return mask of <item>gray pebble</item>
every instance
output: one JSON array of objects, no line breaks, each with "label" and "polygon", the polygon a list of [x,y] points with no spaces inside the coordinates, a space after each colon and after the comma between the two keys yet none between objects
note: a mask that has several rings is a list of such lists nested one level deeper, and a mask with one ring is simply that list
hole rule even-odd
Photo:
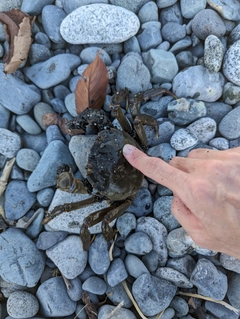
[{"label": "gray pebble", "polygon": [[130,254],[129,253],[126,257],[124,262],[125,262],[126,269],[129,275],[135,278],[137,278],[143,274],[145,273],[149,273],[149,271],[142,261],[141,260],[141,259],[134,255]]},{"label": "gray pebble", "polygon": [[0,11],[6,11],[10,10],[14,8],[20,8],[22,0],[9,0],[7,1],[2,1],[0,5]]},{"label": "gray pebble", "polygon": [[218,125],[225,115],[229,113],[232,109],[233,108],[229,105],[222,102],[218,102],[208,103],[206,102],[205,104],[207,111],[206,117],[212,117],[210,118],[214,119],[217,124]]},{"label": "gray pebble", "polygon": [[45,250],[48,249],[64,239],[65,239],[68,234],[68,233],[63,231],[59,231],[51,232],[43,231],[39,236],[37,241],[36,243],[36,247],[41,250]]},{"label": "gray pebble", "polygon": [[138,13],[138,17],[141,23],[147,22],[150,21],[158,21],[158,8],[155,2],[154,1],[150,1],[148,2],[142,6]]},{"label": "gray pebble", "polygon": [[198,140],[197,136],[188,129],[183,128],[179,128],[181,129],[176,130],[172,136],[170,142],[171,146],[176,150],[183,150],[193,146],[197,144]]},{"label": "gray pebble", "polygon": [[[139,29],[140,23],[136,15],[133,13],[119,6],[113,6],[106,4],[97,3],[86,6],[82,6],[71,13],[62,21],[60,28],[60,32],[63,38],[69,43],[77,44],[92,43],[120,43],[135,35]],[[114,23],[117,21],[121,21],[122,23],[117,25]]]},{"label": "gray pebble", "polygon": [[125,210],[125,212],[134,214],[136,217],[145,216],[149,214],[152,210],[153,203],[152,202],[152,198],[150,193],[148,189],[144,187],[142,187],[137,191],[136,196],[133,201],[131,205]]},{"label": "gray pebble", "polygon": [[152,49],[147,52],[145,59],[144,57],[144,61],[148,68],[150,72],[151,76],[151,80],[153,83],[157,83],[161,84],[167,82],[172,82],[173,79],[176,75],[178,71],[178,67],[176,59],[173,53],[167,51],[156,49]]},{"label": "gray pebble", "polygon": [[153,272],[157,269],[158,265],[158,255],[156,251],[152,250],[150,252],[142,257],[142,260],[144,264],[147,268],[150,271],[148,272]]},{"label": "gray pebble", "polygon": [[150,85],[150,73],[148,69],[143,63],[140,58],[130,55],[126,55],[124,59],[120,65],[117,71],[116,87],[118,91],[125,88],[126,87],[133,93],[137,93],[141,91],[144,91],[148,89]]},{"label": "gray pebble", "polygon": [[173,97],[169,96],[165,96],[160,98],[156,101],[150,101],[143,104],[140,109],[141,113],[150,115],[156,119],[167,116],[167,109],[168,105],[173,99]]},{"label": "gray pebble", "polygon": [[28,318],[32,317],[36,315],[39,309],[39,303],[36,297],[30,293],[25,291],[14,291],[9,297],[7,301],[7,310],[8,314],[14,318]]},{"label": "gray pebble", "polygon": [[97,235],[89,250],[88,263],[89,261],[90,266],[95,273],[100,275],[106,273],[110,265],[110,263],[108,251],[108,244],[104,238],[102,234],[98,235]]},{"label": "gray pebble", "polygon": [[[114,312],[114,318],[117,319],[137,319],[137,318],[133,313],[133,312],[128,309],[123,308],[119,308],[115,314]],[[115,308],[115,306],[109,305],[104,305],[100,307],[98,313],[98,319],[106,319]]]},{"label": "gray pebble", "polygon": [[111,58],[107,52],[99,47],[93,46],[85,48],[81,51],[80,56],[81,60],[83,64],[88,64],[92,63],[99,52],[101,51],[101,53],[99,55],[99,56],[106,66],[108,66],[112,64]]},{"label": "gray pebble", "polygon": [[140,217],[139,219],[138,217],[136,231],[142,231],[146,233],[150,238],[153,244],[153,249],[157,252],[158,256],[158,258],[159,266],[163,266],[167,263],[168,255],[166,243],[167,235],[167,231],[166,227],[154,218],[152,217]]},{"label": "gray pebble", "polygon": [[161,278],[167,280],[171,282],[178,287],[183,288],[191,288],[193,287],[193,283],[183,274],[177,270],[170,267],[159,267],[154,273],[155,276],[159,278]]},{"label": "gray pebble", "polygon": [[16,158],[16,162],[19,167],[25,170],[30,171],[32,172],[36,167],[40,159],[40,158],[39,154],[35,151],[31,149],[26,148],[22,148],[22,149],[18,151]]},{"label": "gray pebble", "polygon": [[175,310],[175,315],[178,315],[176,316],[181,317],[187,315],[189,311],[189,307],[187,301],[186,301],[182,298],[178,296],[175,296],[171,302],[169,306]]},{"label": "gray pebble", "polygon": [[143,30],[141,34],[137,36],[138,41],[142,51],[147,51],[153,48],[156,48],[162,41],[162,37],[161,35],[160,28],[151,22],[146,22],[148,23],[147,27]]},{"label": "gray pebble", "polygon": [[8,158],[13,158],[21,148],[21,139],[19,135],[4,128],[0,128],[0,153]]},{"label": "gray pebble", "polygon": [[240,5],[238,1],[237,0],[233,0],[233,1],[227,3],[223,0],[207,0],[208,4],[222,16],[226,19],[228,20],[235,21],[239,21],[240,7]]},{"label": "gray pebble", "polygon": [[186,27],[175,22],[167,22],[163,27],[161,31],[162,36],[165,41],[169,41],[171,43],[175,43],[180,40],[184,38],[186,35]]},{"label": "gray pebble", "polygon": [[53,108],[56,113],[63,113],[67,112],[67,109],[65,105],[63,100],[59,98],[55,98],[51,100],[51,104]]},{"label": "gray pebble", "polygon": [[216,137],[209,141],[209,145],[212,146],[217,149],[221,150],[225,150],[229,149],[229,142],[226,138],[220,137]]},{"label": "gray pebble", "polygon": [[157,5],[159,9],[160,7],[160,9],[168,7],[173,5],[178,1],[176,0],[157,0]]},{"label": "gray pebble", "polygon": [[177,258],[169,258],[167,263],[167,267],[170,267],[177,270],[183,274],[189,279],[192,273],[192,272],[196,265],[196,263],[192,256],[190,255],[185,255],[185,256]]},{"label": "gray pebble", "polygon": [[202,9],[204,10],[199,11],[194,17],[191,22],[192,30],[193,32],[199,39],[204,40],[211,34],[216,36],[220,38],[221,37],[225,34],[226,30],[225,24],[217,12],[211,9]]},{"label": "gray pebble", "polygon": [[42,190],[40,190],[37,194],[37,200],[40,205],[44,207],[48,207],[50,204],[54,195],[54,190],[51,188],[46,188]]},{"label": "gray pebble", "polygon": [[162,143],[169,143],[172,136],[175,130],[175,126],[172,122],[165,118],[159,118],[158,120],[157,118],[158,128],[158,137],[156,137],[156,132],[153,127],[145,126],[145,130],[147,138],[148,144],[149,146],[153,146],[158,145]]},{"label": "gray pebble", "polygon": [[75,171],[75,164],[73,159],[66,145],[62,141],[56,140],[50,143],[45,150],[36,168],[32,173],[29,178],[27,183],[29,191],[33,192],[38,191],[47,187],[55,186],[56,182],[56,171],[57,167],[64,163],[70,165]]},{"label": "gray pebble", "polygon": [[20,126],[23,130],[30,134],[35,135],[39,134],[41,133],[41,129],[38,125],[28,114],[23,114],[25,115],[19,115],[16,117],[16,121]]},{"label": "gray pebble", "polygon": [[37,32],[35,35],[35,40],[36,44],[40,44],[45,46],[48,49],[52,48],[51,47],[51,43],[49,37],[43,32]]},{"label": "gray pebble", "polygon": [[117,220],[116,224],[116,228],[117,228],[122,238],[126,238],[129,234],[130,232],[136,228],[136,218],[134,214],[132,213],[124,213],[124,214],[120,216]]},{"label": "gray pebble", "polygon": [[193,284],[198,288],[200,293],[216,300],[223,300],[226,294],[228,286],[227,283],[227,277],[224,273],[217,269],[215,265],[211,262],[204,258],[198,259],[198,261],[193,271],[190,279]]},{"label": "gray pebble", "polygon": [[1,116],[0,121],[0,128],[4,128],[7,129],[9,124],[10,116],[10,111],[1,104],[0,105],[0,112]]},{"label": "gray pebble", "polygon": [[180,1],[181,11],[184,18],[188,19],[192,19],[200,10],[205,9],[207,1],[208,0],[200,0],[196,2],[194,2],[191,0],[183,0],[185,1]]},{"label": "gray pebble", "polygon": [[87,262],[87,256],[88,256],[87,252],[83,250],[82,242],[79,236],[75,235],[69,235],[63,240],[59,242],[52,247],[47,249],[46,252],[47,256],[51,259],[67,279],[73,279],[83,272]]},{"label": "gray pebble", "polygon": [[173,196],[161,196],[161,197],[157,199],[154,203],[153,209],[153,213],[154,217],[158,220],[166,227],[168,231],[170,231],[174,229],[179,227],[180,225],[179,223],[172,214],[171,212],[171,208],[172,204]]},{"label": "gray pebble", "polygon": [[22,0],[22,3],[21,10],[31,15],[36,15],[40,14],[44,6],[51,4],[55,1],[54,0],[50,0],[34,1],[30,2],[27,0]]},{"label": "gray pebble", "polygon": [[[129,308],[132,307],[132,302],[126,292],[122,284],[123,283],[120,283],[113,287],[112,288],[109,284],[107,287],[106,293],[113,304],[116,306],[122,301],[124,302],[124,306],[125,308]],[[131,289],[129,285],[128,284],[128,288]]]},{"label": "gray pebble", "polygon": [[31,65],[33,65],[39,62],[42,62],[48,60],[52,55],[51,51],[44,45],[36,43],[33,43],[31,46],[29,53],[29,60]]},{"label": "gray pebble", "polygon": [[222,319],[228,318],[226,319],[238,319],[239,317],[239,315],[229,309],[227,309],[224,305],[218,304],[214,302],[208,301],[205,302],[205,307],[207,311],[214,315],[214,318],[213,316],[209,319],[213,319],[217,318]]},{"label": "gray pebble", "polygon": [[72,70],[77,67],[80,63],[80,58],[75,55],[65,53],[67,54],[59,54],[50,58],[46,61],[37,63],[28,68],[26,72],[26,76],[35,84],[42,89],[46,89],[58,84],[62,82],[68,78]]},{"label": "gray pebble", "polygon": [[125,1],[119,0],[110,0],[110,2],[112,5],[121,6],[129,10],[135,12],[133,13],[137,13],[143,5],[147,3],[148,0],[137,0],[133,2],[132,1],[128,1],[124,0]]},{"label": "gray pebble", "polygon": [[106,291],[106,284],[103,279],[100,278],[96,276],[92,276],[87,279],[86,280],[82,285],[82,289],[85,291],[98,295],[103,295]]},{"label": "gray pebble", "polygon": [[83,294],[82,284],[81,280],[77,277],[75,278],[70,280],[70,285],[71,285],[70,289],[67,289],[68,296],[69,296],[72,301],[79,301],[81,298]]},{"label": "gray pebble", "polygon": [[187,129],[188,131],[197,137],[198,141],[202,142],[203,143],[208,143],[211,139],[215,137],[216,132],[217,128],[216,122],[211,118],[207,117],[203,117],[203,118],[197,120],[188,126]]},{"label": "gray pebble", "polygon": [[134,36],[128,39],[128,40],[124,42],[124,50],[125,54],[129,53],[130,52],[135,52],[139,54],[141,54],[141,51],[139,43],[136,37]]},{"label": "gray pebble", "polygon": [[16,220],[20,218],[25,215],[35,202],[36,200],[36,194],[28,190],[26,182],[18,180],[13,180],[8,183],[5,193],[5,210],[6,218],[12,220]]},{"label": "gray pebble", "polygon": [[59,140],[65,143],[66,141],[66,140],[63,136],[58,126],[56,125],[52,125],[48,127],[46,131],[47,144],[49,144],[53,141],[55,140]]},{"label": "gray pebble", "polygon": [[221,121],[219,124],[219,130],[222,136],[228,139],[235,139],[240,137],[240,123],[239,118],[240,110],[240,106],[238,106],[227,114]]},{"label": "gray pebble", "polygon": [[23,133],[21,136],[23,143],[23,144],[26,148],[31,149],[37,152],[38,154],[42,154],[42,153],[45,149],[47,147],[47,143],[46,136],[45,132],[41,132],[40,134],[36,135],[29,134],[27,133]]},{"label": "gray pebble", "polygon": [[149,148],[147,153],[149,156],[158,157],[167,162],[169,162],[175,155],[176,157],[176,150],[171,147],[169,143],[163,143],[159,144],[150,148]]},{"label": "gray pebble", "polygon": [[[41,98],[39,90],[33,85],[29,85],[24,82],[14,75],[12,74],[6,74],[3,72],[4,68],[4,64],[0,62],[0,102],[4,107],[17,114],[25,114],[29,112],[32,108]],[[8,92],[11,91],[11,94]],[[16,100],[16,96],[18,97]]]},{"label": "gray pebble", "polygon": [[126,270],[125,266],[123,262],[120,258],[114,258],[113,261],[112,261],[107,273],[107,281],[109,285],[113,287],[114,286],[118,285],[120,283],[128,277],[128,274]]},{"label": "gray pebble", "polygon": [[153,245],[151,240],[147,234],[143,232],[139,231],[135,233],[134,233],[127,238],[124,243],[125,249],[128,253],[130,253],[138,255],[144,255],[148,253],[153,249]]},{"label": "gray pebble", "polygon": [[178,73],[173,80],[173,91],[176,96],[183,97],[191,98],[202,101],[207,102],[213,102],[217,100],[221,97],[223,89],[224,81],[222,74],[218,72],[214,73],[211,72],[206,68],[200,65],[196,65],[198,66],[193,66],[186,69]]},{"label": "gray pebble", "polygon": [[236,103],[240,101],[240,90],[239,86],[235,85],[230,82],[227,82],[224,86],[223,92],[223,96],[224,102],[231,105],[235,105]]},{"label": "gray pebble", "polygon": [[0,251],[0,274],[2,278],[8,282],[15,283],[23,286],[30,287],[34,287],[37,283],[41,276],[44,268],[44,260],[43,256],[36,247],[34,242],[27,237],[20,229],[9,228],[4,232],[0,234],[0,244],[2,249]]},{"label": "gray pebble", "polygon": [[[76,308],[76,302],[72,301],[68,296],[67,289],[61,276],[57,276],[59,277],[54,277],[46,281],[39,286],[35,296],[39,299],[40,306],[40,310],[43,316],[50,317],[60,317],[67,316],[73,314]],[[56,291],[58,292],[56,295]]]},{"label": "gray pebble", "polygon": [[66,17],[66,14],[62,9],[55,5],[45,5],[42,11],[42,23],[45,33],[48,35],[49,39],[55,43],[64,43],[64,41],[59,31],[60,25],[65,17]]},{"label": "gray pebble", "polygon": [[181,51],[176,55],[176,59],[179,67],[181,70],[187,67],[193,66],[194,65],[194,61],[193,54],[189,51]]},{"label": "gray pebble", "polygon": [[229,274],[228,281],[228,286],[227,295],[228,299],[233,307],[240,309],[240,298],[239,300],[240,293],[239,288],[240,290],[240,274],[238,273],[232,272]]},{"label": "gray pebble", "polygon": [[226,254],[221,253],[219,259],[221,264],[224,268],[235,272],[239,274],[240,274],[240,259],[238,259],[234,257],[230,256]]},{"label": "gray pebble", "polygon": [[220,70],[222,63],[225,51],[225,49],[222,43],[218,37],[212,34],[205,39],[204,50],[204,66],[208,69],[213,72],[217,72]]},{"label": "gray pebble", "polygon": [[40,102],[36,104],[33,109],[34,115],[34,117],[39,126],[45,131],[46,130],[46,126],[43,125],[42,120],[43,116],[48,113],[52,113],[55,114],[55,112],[52,107],[48,104],[43,102]]},{"label": "gray pebble", "polygon": [[179,3],[176,2],[176,3],[171,6],[163,8],[164,9],[160,10],[160,22],[164,25],[167,23],[172,21],[177,23],[182,24],[183,22],[183,18],[181,12]]},{"label": "gray pebble", "polygon": [[176,292],[177,287],[169,282],[163,279],[158,278],[149,274],[143,274],[137,278],[133,284],[132,289],[132,293],[139,307],[145,316],[151,316],[156,315],[160,312],[169,306]]}]

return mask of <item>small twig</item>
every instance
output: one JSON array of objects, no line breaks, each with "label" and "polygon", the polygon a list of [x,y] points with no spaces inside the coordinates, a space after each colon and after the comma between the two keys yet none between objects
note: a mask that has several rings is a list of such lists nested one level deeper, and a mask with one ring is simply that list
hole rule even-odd
[{"label": "small twig", "polygon": [[72,286],[70,280],[65,277],[62,273],[63,272],[60,272],[66,286],[68,290],[72,288]]},{"label": "small twig", "polygon": [[111,262],[113,259],[113,254],[112,256],[114,246],[115,244],[115,242],[117,238],[117,232],[114,238],[113,242],[110,247],[109,252],[109,258]]},{"label": "small twig", "polygon": [[35,220],[40,213],[41,212],[41,208],[37,210],[31,217],[31,218],[28,219],[25,217],[20,218],[17,222],[15,226],[18,228],[20,228],[27,229],[31,223]]},{"label": "small twig", "polygon": [[7,183],[8,183],[8,179],[12,169],[13,165],[15,161],[15,158],[10,159],[12,160],[7,161],[4,168],[2,172],[2,174],[0,178],[0,195],[5,191]]},{"label": "small twig", "polygon": [[115,313],[122,307],[123,307],[124,303],[124,301],[121,301],[111,312],[107,317],[106,319],[108,319],[112,318]]}]

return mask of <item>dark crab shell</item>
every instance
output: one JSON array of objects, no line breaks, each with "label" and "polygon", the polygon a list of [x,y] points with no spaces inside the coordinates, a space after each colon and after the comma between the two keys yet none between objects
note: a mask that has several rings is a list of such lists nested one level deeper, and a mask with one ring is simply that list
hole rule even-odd
[{"label": "dark crab shell", "polygon": [[140,147],[134,139],[127,133],[114,128],[109,129],[111,130],[104,130],[98,133],[98,136],[92,147],[88,158],[87,169],[87,178],[95,190],[113,201],[119,201],[124,200],[131,195],[135,194],[140,189],[144,175],[139,171],[131,166],[124,157],[122,153],[122,149],[125,144],[131,144],[140,149]]}]

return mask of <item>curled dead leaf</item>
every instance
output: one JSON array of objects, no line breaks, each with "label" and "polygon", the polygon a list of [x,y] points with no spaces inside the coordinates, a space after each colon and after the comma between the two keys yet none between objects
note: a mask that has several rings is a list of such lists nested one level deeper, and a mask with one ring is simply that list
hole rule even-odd
[{"label": "curled dead leaf", "polygon": [[32,17],[18,9],[13,9],[7,12],[0,12],[0,22],[3,26],[4,31],[6,39],[9,45],[9,49],[7,53],[4,58],[5,66],[4,73],[12,73],[17,70],[23,61],[27,59],[29,50],[32,42],[31,33],[32,26],[35,19],[35,17]]},{"label": "curled dead leaf", "polygon": [[101,108],[105,99],[108,82],[108,74],[107,69],[105,65],[99,56],[98,53],[91,65],[90,63],[84,72],[82,78],[78,81],[77,86],[75,91],[76,105],[76,110],[79,115],[81,113],[88,107],[99,109]]}]

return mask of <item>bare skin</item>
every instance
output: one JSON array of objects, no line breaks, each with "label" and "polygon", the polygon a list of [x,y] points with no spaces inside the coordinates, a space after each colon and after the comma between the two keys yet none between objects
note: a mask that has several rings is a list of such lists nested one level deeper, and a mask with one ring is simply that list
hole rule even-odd
[{"label": "bare skin", "polygon": [[131,145],[126,144],[123,149],[124,155],[131,165],[138,169],[145,175],[172,190],[174,195],[172,206],[172,212],[175,217],[192,238],[196,244],[201,247],[221,252],[234,257],[240,259],[240,147],[223,151],[218,151],[206,149],[197,149],[190,152],[187,158],[175,157],[171,160],[169,164],[158,158],[150,157]]}]

